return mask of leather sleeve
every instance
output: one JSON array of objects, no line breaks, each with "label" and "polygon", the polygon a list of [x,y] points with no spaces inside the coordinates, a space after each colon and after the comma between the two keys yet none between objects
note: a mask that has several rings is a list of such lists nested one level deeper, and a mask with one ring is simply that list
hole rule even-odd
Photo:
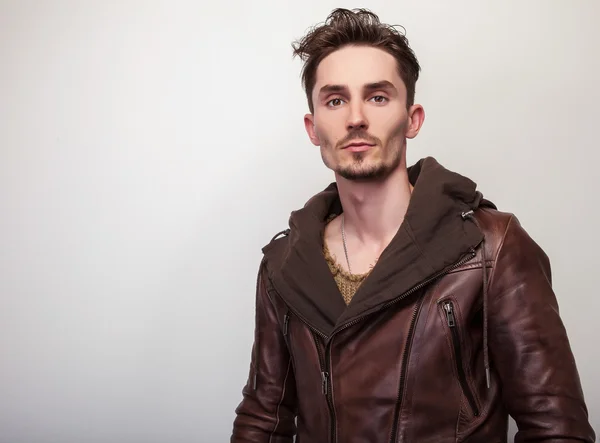
[{"label": "leather sleeve", "polygon": [[516,421],[519,430],[514,442],[595,442],[595,434],[589,423],[588,414],[578,372],[564,325],[560,318],[558,305],[551,283],[551,271],[548,257],[523,229],[516,218],[512,217],[509,222],[497,256],[489,284],[489,331],[492,366],[501,379],[504,403],[509,413]]},{"label": "leather sleeve", "polygon": [[261,264],[257,284],[255,333],[248,381],[242,390],[243,398],[236,411],[230,443],[292,443],[296,428],[295,420],[297,403],[294,373],[291,359],[274,306],[268,294],[264,264]]}]

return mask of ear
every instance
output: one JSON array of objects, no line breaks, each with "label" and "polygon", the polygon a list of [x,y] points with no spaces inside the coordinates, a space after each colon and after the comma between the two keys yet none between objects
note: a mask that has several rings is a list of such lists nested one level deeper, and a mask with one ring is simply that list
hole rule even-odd
[{"label": "ear", "polygon": [[314,118],[313,114],[306,114],[304,117],[304,122],[305,128],[310,140],[316,146],[320,146],[321,143],[316,131],[316,127],[314,122]]},{"label": "ear", "polygon": [[420,105],[416,104],[411,106],[408,113],[409,123],[407,128],[406,137],[410,139],[415,138],[418,134],[424,122],[425,116],[424,108]]}]

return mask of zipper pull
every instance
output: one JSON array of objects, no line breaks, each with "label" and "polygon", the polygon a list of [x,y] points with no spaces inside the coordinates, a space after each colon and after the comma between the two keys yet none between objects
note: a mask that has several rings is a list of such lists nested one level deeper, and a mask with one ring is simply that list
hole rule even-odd
[{"label": "zipper pull", "polygon": [[322,372],[322,391],[323,395],[327,395],[328,391],[328,380],[329,376],[328,372]]},{"label": "zipper pull", "polygon": [[288,332],[288,328],[289,318],[290,320],[289,314],[286,313],[284,317],[283,335],[286,336],[287,336]]},{"label": "zipper pull", "polygon": [[454,313],[453,306],[451,302],[446,302],[444,305],[444,311],[445,309],[448,325],[450,327],[455,327],[455,318]]}]

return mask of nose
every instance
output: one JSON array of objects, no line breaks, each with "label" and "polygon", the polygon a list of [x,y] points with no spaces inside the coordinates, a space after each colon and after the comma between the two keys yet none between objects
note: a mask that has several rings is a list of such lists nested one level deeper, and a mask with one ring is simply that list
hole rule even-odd
[{"label": "nose", "polygon": [[353,130],[362,129],[364,130],[368,128],[368,122],[361,103],[355,103],[350,107],[350,112],[348,116],[347,125],[347,130]]}]

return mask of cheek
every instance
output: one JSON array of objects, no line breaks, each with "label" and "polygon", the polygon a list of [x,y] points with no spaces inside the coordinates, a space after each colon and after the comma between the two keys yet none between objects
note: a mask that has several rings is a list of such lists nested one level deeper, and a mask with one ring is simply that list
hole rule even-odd
[{"label": "cheek", "polygon": [[325,147],[329,145],[329,141],[325,131],[322,131],[319,127],[315,127],[315,134],[317,135],[321,147]]},{"label": "cheek", "polygon": [[340,139],[329,132],[329,134],[327,131],[317,128],[315,131],[319,139],[320,145],[323,148],[329,148],[333,146],[336,146],[336,142]]},{"label": "cheek", "polygon": [[408,126],[408,118],[407,116],[399,120],[390,120],[386,126],[384,132],[385,132],[386,142],[393,141],[391,140],[396,140],[405,136],[406,130]]},{"label": "cheek", "polygon": [[315,130],[322,144],[332,145],[334,146],[346,135],[345,126],[345,118],[341,110],[333,111],[319,113],[321,112],[315,114]]}]

